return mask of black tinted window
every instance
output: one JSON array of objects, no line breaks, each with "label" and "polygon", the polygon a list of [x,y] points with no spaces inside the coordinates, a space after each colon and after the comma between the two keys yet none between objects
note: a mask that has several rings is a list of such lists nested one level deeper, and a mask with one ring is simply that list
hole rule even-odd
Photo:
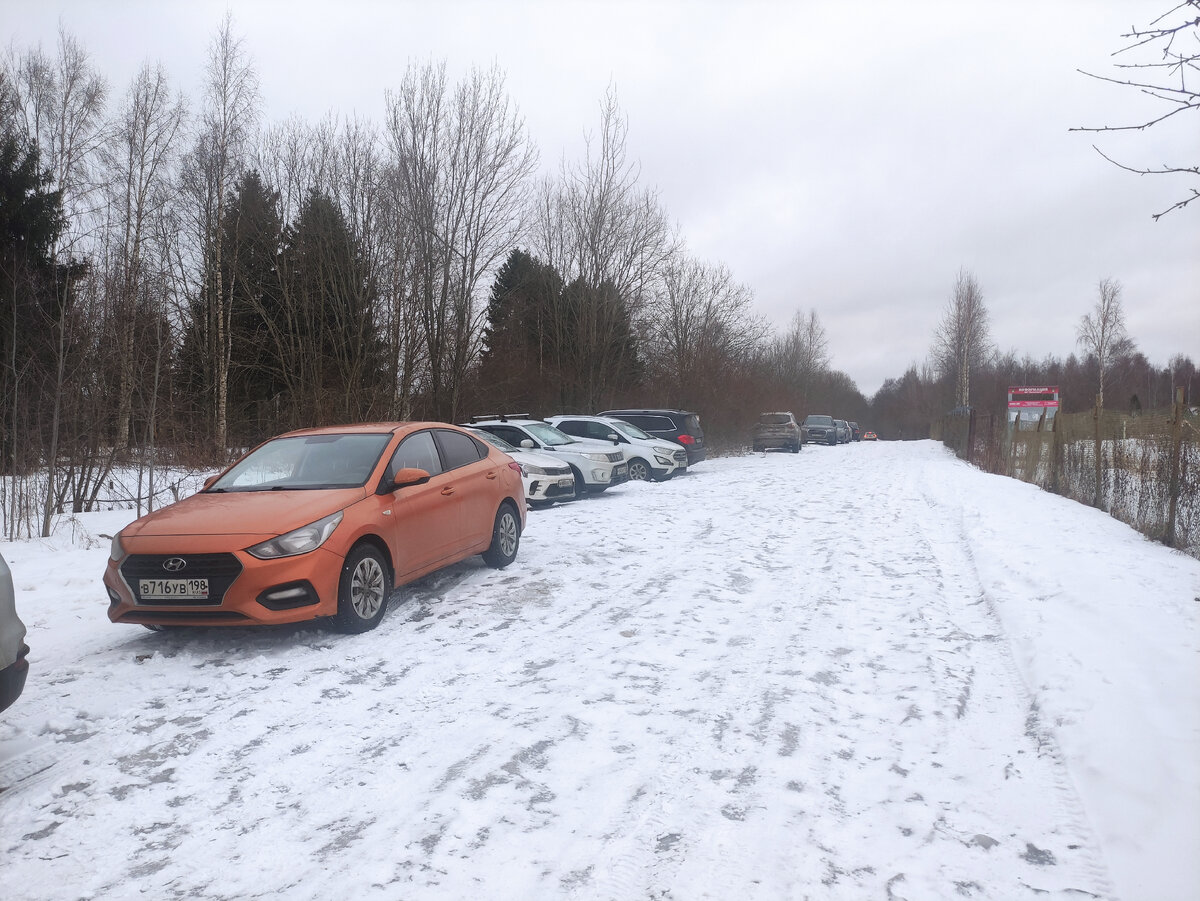
[{"label": "black tinted window", "polygon": [[436,431],[436,440],[441,450],[444,469],[449,470],[472,463],[477,462],[481,457],[481,450],[475,439],[468,435],[458,432],[445,429]]},{"label": "black tinted window", "polygon": [[586,436],[585,423],[580,421],[570,420],[562,420],[555,427],[564,433],[580,437]]}]

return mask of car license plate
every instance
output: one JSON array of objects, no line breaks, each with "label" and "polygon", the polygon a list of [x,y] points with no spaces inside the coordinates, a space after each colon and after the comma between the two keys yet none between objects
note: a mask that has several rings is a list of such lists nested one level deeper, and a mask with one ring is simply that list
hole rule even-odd
[{"label": "car license plate", "polygon": [[614,467],[612,473],[613,471],[613,477],[620,477],[625,475],[627,471],[627,467],[624,463]]},{"label": "car license plate", "polygon": [[208,578],[191,578],[187,579],[139,579],[139,593],[142,600],[162,600],[171,599],[194,600],[207,600],[209,596]]},{"label": "car license plate", "polygon": [[557,486],[561,488],[574,487],[574,481],[573,477],[558,479]]}]

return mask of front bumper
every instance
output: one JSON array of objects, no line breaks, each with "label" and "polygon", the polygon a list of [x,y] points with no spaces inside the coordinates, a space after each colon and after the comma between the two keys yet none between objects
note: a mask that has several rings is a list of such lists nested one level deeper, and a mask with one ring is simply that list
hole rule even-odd
[{"label": "front bumper", "polygon": [[[122,570],[133,557],[157,557],[172,553],[172,547],[130,547],[130,554],[119,564],[109,559],[103,579],[109,598],[108,616],[112,622],[149,625],[236,626],[294,623],[334,615],[337,610],[337,592],[343,558],[323,547],[306,554],[272,560],[260,560],[240,550],[224,554],[235,557],[242,567],[219,597],[204,601],[158,600],[139,602]],[[217,585],[217,577],[209,577],[203,569],[191,573]],[[185,553],[179,557],[195,557],[200,555]]]},{"label": "front bumper", "polygon": [[534,502],[553,501],[567,501],[575,499],[576,494],[574,477],[568,468],[566,475],[539,475],[530,477],[525,484],[526,500]]}]

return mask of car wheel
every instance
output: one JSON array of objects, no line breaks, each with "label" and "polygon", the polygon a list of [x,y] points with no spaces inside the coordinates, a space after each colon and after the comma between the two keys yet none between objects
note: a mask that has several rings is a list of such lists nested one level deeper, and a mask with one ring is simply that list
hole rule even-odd
[{"label": "car wheel", "polygon": [[792,453],[800,453],[800,443],[794,443],[791,448]]},{"label": "car wheel", "polygon": [[509,504],[505,503],[499,509],[494,524],[491,545],[481,554],[486,564],[494,568],[501,569],[513,562],[517,554],[520,536],[520,520],[517,514]]},{"label": "car wheel", "polygon": [[368,631],[376,627],[383,617],[391,591],[390,577],[387,565],[378,549],[371,544],[360,544],[352,550],[345,560],[339,581],[338,602],[338,611],[333,620],[333,627],[338,631],[353,634]]},{"label": "car wheel", "polygon": [[829,446],[836,446],[837,442],[836,440],[836,436],[830,438],[827,442]]},{"label": "car wheel", "polygon": [[652,472],[650,467],[646,461],[639,458],[633,458],[628,465],[628,476],[631,481],[649,481],[652,477]]}]

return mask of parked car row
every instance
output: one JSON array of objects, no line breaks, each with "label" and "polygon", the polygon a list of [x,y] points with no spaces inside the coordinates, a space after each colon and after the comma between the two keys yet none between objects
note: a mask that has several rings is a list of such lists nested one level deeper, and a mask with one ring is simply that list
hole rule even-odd
[{"label": "parked car row", "polygon": [[[104,577],[110,620],[159,630],[181,626],[280,624],[325,618],[336,630],[354,633],[373,629],[383,617],[392,588],[477,554],[496,569],[509,565],[517,555],[528,508],[598,493],[630,479],[670,479],[706,456],[698,415],[679,410],[628,410],[592,416],[556,416],[547,421],[524,416],[478,417],[469,427],[436,422],[379,423],[300,430],[264,442],[205,483],[198,494],[137,519],[114,536]],[[24,681],[24,629],[0,632],[0,701],[10,701],[11,685]],[[0,590],[0,611],[7,609],[6,595]],[[0,570],[0,589],[7,579],[7,568]]]},{"label": "parked car row", "polygon": [[[526,482],[527,498],[534,506],[602,492],[627,480],[665,481],[705,458],[704,438],[697,413],[675,410],[616,410],[596,415],[560,414],[541,420],[522,414],[474,416],[469,427],[491,435],[520,452],[538,456],[527,462],[534,468]],[[568,493],[562,466],[566,466],[573,481],[573,492]],[[547,486],[541,475],[557,480],[553,491],[542,493]]]},{"label": "parked car row", "polygon": [[857,422],[835,419],[827,414],[809,414],[800,427],[803,443],[819,443],[833,445],[848,443],[861,440],[863,435]]}]

